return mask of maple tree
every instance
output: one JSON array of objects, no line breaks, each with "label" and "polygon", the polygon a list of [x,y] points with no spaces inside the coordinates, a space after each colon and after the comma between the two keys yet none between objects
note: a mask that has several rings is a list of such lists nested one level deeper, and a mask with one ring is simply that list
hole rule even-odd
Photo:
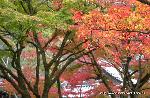
[{"label": "maple tree", "polygon": [[[88,58],[92,58],[91,59],[90,63],[83,59],[82,63],[94,65],[99,73],[96,73],[100,79],[101,79],[108,91],[108,92],[113,93],[114,91],[113,87],[105,80],[105,75],[102,70],[102,66],[97,63],[99,59],[104,59],[112,63],[111,67],[112,66],[116,68],[120,74],[122,78],[123,82],[123,86],[120,86],[120,91],[125,92],[142,92],[142,90],[149,80],[150,76],[149,71],[144,70],[149,66],[150,46],[149,42],[150,40],[150,25],[149,20],[150,6],[142,3],[135,0],[130,0],[127,5],[119,5],[113,4],[107,8],[102,10],[97,9],[99,8],[93,10],[87,14],[83,14],[82,11],[76,11],[74,16],[73,18],[77,24],[72,26],[76,31],[77,29],[76,35],[79,41],[82,41],[88,39],[86,38],[92,39],[85,43],[84,43],[83,47],[89,50],[93,48],[93,47],[97,47],[97,50],[93,52],[92,51]],[[134,94],[130,94],[130,96],[134,98],[134,97],[139,95]],[[112,98],[115,98],[115,94],[111,94]],[[119,96],[123,97],[127,95],[122,94]],[[136,81],[136,83],[134,83],[134,78]],[[109,77],[108,81],[110,81]]]},{"label": "maple tree", "polygon": [[[74,23],[72,20],[72,15],[70,10],[75,8],[83,10],[86,9],[85,11],[90,10],[96,6],[91,5],[90,7],[86,5],[84,7],[83,1],[78,0],[74,2],[70,2],[67,0],[61,1],[63,0],[53,0],[49,1],[49,0],[44,1],[34,0],[0,0],[0,14],[1,12],[0,19],[1,23],[0,24],[0,43],[2,43],[2,47],[0,49],[0,59],[3,61],[0,61],[0,77],[4,79],[4,89],[9,92],[15,91],[19,94],[24,98],[30,98],[34,97],[39,98],[49,98],[53,91],[49,90],[52,88],[54,90],[58,88],[58,93],[61,98],[60,86],[60,82],[59,77],[65,70],[73,62],[84,55],[90,52],[82,48],[78,49],[85,41],[81,42],[77,44],[73,43],[74,36],[74,32],[67,26]],[[57,88],[53,87],[57,82]],[[81,8],[77,6],[80,2]],[[68,46],[72,44],[72,47]],[[94,50],[89,50],[92,51]]]}]

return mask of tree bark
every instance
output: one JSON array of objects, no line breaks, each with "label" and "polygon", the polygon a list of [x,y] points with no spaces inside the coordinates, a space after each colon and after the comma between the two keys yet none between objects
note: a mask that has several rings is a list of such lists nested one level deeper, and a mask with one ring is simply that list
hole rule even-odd
[{"label": "tree bark", "polygon": [[[97,61],[96,63],[96,60],[92,52],[91,52],[89,56],[91,60],[93,65],[95,66],[93,66],[98,72],[98,74],[97,74],[99,78],[100,78],[107,89],[109,93],[112,93],[110,94],[111,98],[116,98],[115,94],[113,94],[113,91],[106,81],[101,69],[101,65],[99,68]],[[91,54],[91,58],[90,56]]]},{"label": "tree bark", "polygon": [[59,98],[62,98],[61,90],[61,86],[60,81],[61,80],[57,79],[57,83],[58,91]]},{"label": "tree bark", "polygon": [[138,98],[138,95],[136,94],[130,94],[130,98]]},{"label": "tree bark", "polygon": [[45,76],[44,87],[43,91],[42,98],[48,98],[48,94],[50,87],[51,82],[49,78],[49,67],[48,69],[45,65]]}]

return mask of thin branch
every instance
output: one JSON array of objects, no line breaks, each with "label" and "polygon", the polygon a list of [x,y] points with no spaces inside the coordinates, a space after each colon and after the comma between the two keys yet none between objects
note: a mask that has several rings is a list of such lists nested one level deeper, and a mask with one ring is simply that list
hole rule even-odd
[{"label": "thin branch", "polygon": [[150,6],[150,0],[136,0],[144,4],[146,4]]},{"label": "thin branch", "polygon": [[59,98],[62,98],[61,88],[61,84],[60,79],[57,79],[57,83],[58,91]]},{"label": "thin branch", "polygon": [[148,73],[141,79],[139,87],[140,89],[148,80],[149,82],[150,76],[150,74]]},{"label": "thin branch", "polygon": [[150,89],[150,87],[147,87],[142,89],[139,91],[148,90]]},{"label": "thin branch", "polygon": [[14,52],[12,45],[4,38],[0,35],[0,38],[11,51]]},{"label": "thin branch", "polygon": [[146,31],[131,30],[127,29],[125,30],[113,29],[108,29],[100,28],[98,29],[94,29],[94,30],[107,31],[112,31],[125,32],[138,32],[144,34],[150,34],[150,30]]},{"label": "thin branch", "polygon": [[18,78],[15,74],[14,75],[12,71],[5,66],[1,64],[0,65],[0,70],[3,70],[10,74],[17,82]]},{"label": "thin branch", "polygon": [[55,34],[54,34],[51,39],[49,39],[43,48],[44,49],[55,39],[57,35]]},{"label": "thin branch", "polygon": [[133,72],[129,74],[129,78],[130,77],[139,71],[137,70],[133,71]]},{"label": "thin branch", "polygon": [[20,4],[23,9],[25,13],[29,14],[23,3],[23,1],[19,0]]},{"label": "thin branch", "polygon": [[36,93],[38,94],[39,92],[38,85],[39,87],[39,76],[40,72],[39,74],[40,61],[40,55],[37,47],[36,50],[37,58],[36,56],[37,61],[35,62],[37,62],[36,69],[36,78],[34,86],[33,86]]},{"label": "thin branch", "polygon": [[72,32],[68,31],[65,36],[62,42],[58,52],[56,55],[57,56],[54,56],[52,60],[48,63],[48,67],[51,67],[54,62],[56,62],[57,59],[59,61],[62,56],[62,53],[64,49],[64,47],[67,41],[69,36],[71,33]]},{"label": "thin branch", "polygon": [[2,76],[2,78],[7,80],[19,93],[23,94],[23,91],[22,90],[17,84],[11,77],[9,77],[8,73],[3,70],[3,72],[2,70],[3,75],[0,75],[1,78]]},{"label": "thin branch", "polygon": [[60,63],[65,61],[72,56],[75,56],[80,53],[85,51],[85,49],[83,49],[75,53],[72,53],[64,59],[60,61]]}]

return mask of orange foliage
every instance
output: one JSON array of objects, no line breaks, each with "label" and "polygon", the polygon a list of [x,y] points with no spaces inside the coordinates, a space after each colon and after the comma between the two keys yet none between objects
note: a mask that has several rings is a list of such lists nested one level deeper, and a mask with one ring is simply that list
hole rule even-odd
[{"label": "orange foliage", "polygon": [[103,49],[108,52],[106,53],[108,54],[114,57],[115,58],[113,58],[115,62],[120,63],[120,61],[119,61],[121,57],[132,56],[136,54],[143,54],[147,60],[150,56],[150,33],[148,33],[150,30],[150,7],[146,5],[142,4],[138,2],[132,1],[133,2],[131,3],[135,5],[135,9],[133,10],[132,6],[119,6],[113,5],[109,7],[107,13],[100,12],[100,11],[96,9],[92,11],[88,14],[80,15],[80,22],[78,22],[78,28],[76,33],[78,40],[84,40],[88,38],[92,38],[93,39],[83,45],[84,48],[88,48],[95,44],[92,43],[97,43],[96,46],[97,45],[102,49]]}]

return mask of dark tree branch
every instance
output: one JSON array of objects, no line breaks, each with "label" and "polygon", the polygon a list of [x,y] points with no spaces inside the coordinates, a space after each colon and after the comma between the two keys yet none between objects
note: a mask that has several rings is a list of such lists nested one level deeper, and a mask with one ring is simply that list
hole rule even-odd
[{"label": "dark tree branch", "polygon": [[4,30],[0,30],[0,32],[4,32],[1,34],[4,34],[4,36],[8,36],[7,35],[11,36],[15,38],[14,32],[12,32],[7,29],[3,26],[1,25],[0,27]]},{"label": "dark tree branch", "polygon": [[139,91],[148,90],[150,89],[150,87],[145,87],[147,88],[143,88]]},{"label": "dark tree branch", "polygon": [[34,15],[36,13],[36,9],[32,6],[32,0],[21,0],[19,1],[21,6],[26,14],[30,15]]},{"label": "dark tree branch", "polygon": [[108,29],[100,28],[98,29],[94,29],[94,30],[107,31],[112,31],[125,32],[138,32],[144,34],[150,34],[150,30],[146,31],[142,31],[134,30],[124,29],[126,30],[114,29]]},{"label": "dark tree branch", "polygon": [[7,80],[19,93],[23,94],[23,91],[15,81],[10,77],[9,77],[8,73],[3,70],[3,72],[2,70],[3,75],[0,75],[1,78],[2,76],[2,78]]},{"label": "dark tree branch", "polygon": [[23,1],[19,0],[21,6],[26,14],[29,14],[27,10],[24,5]]},{"label": "dark tree branch", "polygon": [[32,4],[32,0],[26,0],[27,5],[29,12],[30,15],[33,15],[34,14],[34,10]]},{"label": "dark tree branch", "polygon": [[36,59],[37,59],[36,63],[37,61],[36,70],[36,78],[35,83],[33,87],[34,87],[34,90],[38,95],[39,91],[38,87],[39,85],[39,79],[40,77],[39,76],[40,72],[39,74],[40,61],[40,54],[38,50],[38,48],[36,48],[36,52],[37,56]]},{"label": "dark tree branch", "polygon": [[55,55],[52,60],[48,63],[48,67],[51,67],[52,66],[55,61],[56,63],[56,59],[58,62],[63,55],[62,54],[62,53],[64,49],[64,47],[67,41],[69,36],[71,33],[69,30],[65,35],[65,36],[62,42],[57,54],[56,53],[56,57]]},{"label": "dark tree branch", "polygon": [[61,84],[60,79],[57,79],[57,83],[58,91],[59,98],[62,98],[61,88]]},{"label": "dark tree branch", "polygon": [[139,87],[140,89],[150,78],[150,74],[148,73],[141,79]]},{"label": "dark tree branch", "polygon": [[49,39],[43,48],[44,49],[57,37],[57,36],[56,32],[52,37],[53,38]]},{"label": "dark tree branch", "polygon": [[[112,89],[111,89],[106,80],[104,74],[103,76],[101,66],[99,66],[96,60],[96,59],[93,54],[92,51],[91,51],[89,56],[93,64],[93,66],[95,69],[96,70],[99,72],[97,74],[98,76],[102,81],[109,92],[109,93],[113,93]],[[112,96],[110,97],[115,98],[115,95],[113,94],[110,95]]]},{"label": "dark tree branch", "polygon": [[133,77],[131,76],[138,72],[138,70],[137,70],[136,70],[128,75],[130,76],[128,77]]},{"label": "dark tree branch", "polygon": [[150,0],[136,0],[144,4],[146,4],[150,6]]},{"label": "dark tree branch", "polygon": [[18,77],[14,74],[13,73],[12,71],[5,66],[1,64],[0,65],[0,70],[2,71],[3,70],[10,74],[16,81],[18,81]]},{"label": "dark tree branch", "polygon": [[51,84],[49,86],[50,88],[53,84],[54,83],[55,83],[60,76],[69,65],[76,60],[85,55],[88,55],[91,51],[95,51],[95,49],[85,52],[78,53],[80,54],[75,56],[76,57],[72,57],[68,58],[68,59],[64,65],[63,65],[61,69],[57,70],[57,71],[53,77],[52,79],[51,77]]},{"label": "dark tree branch", "polygon": [[2,43],[6,43],[5,44],[12,52],[14,52],[12,45],[4,38],[0,35],[0,39],[4,42]]}]

